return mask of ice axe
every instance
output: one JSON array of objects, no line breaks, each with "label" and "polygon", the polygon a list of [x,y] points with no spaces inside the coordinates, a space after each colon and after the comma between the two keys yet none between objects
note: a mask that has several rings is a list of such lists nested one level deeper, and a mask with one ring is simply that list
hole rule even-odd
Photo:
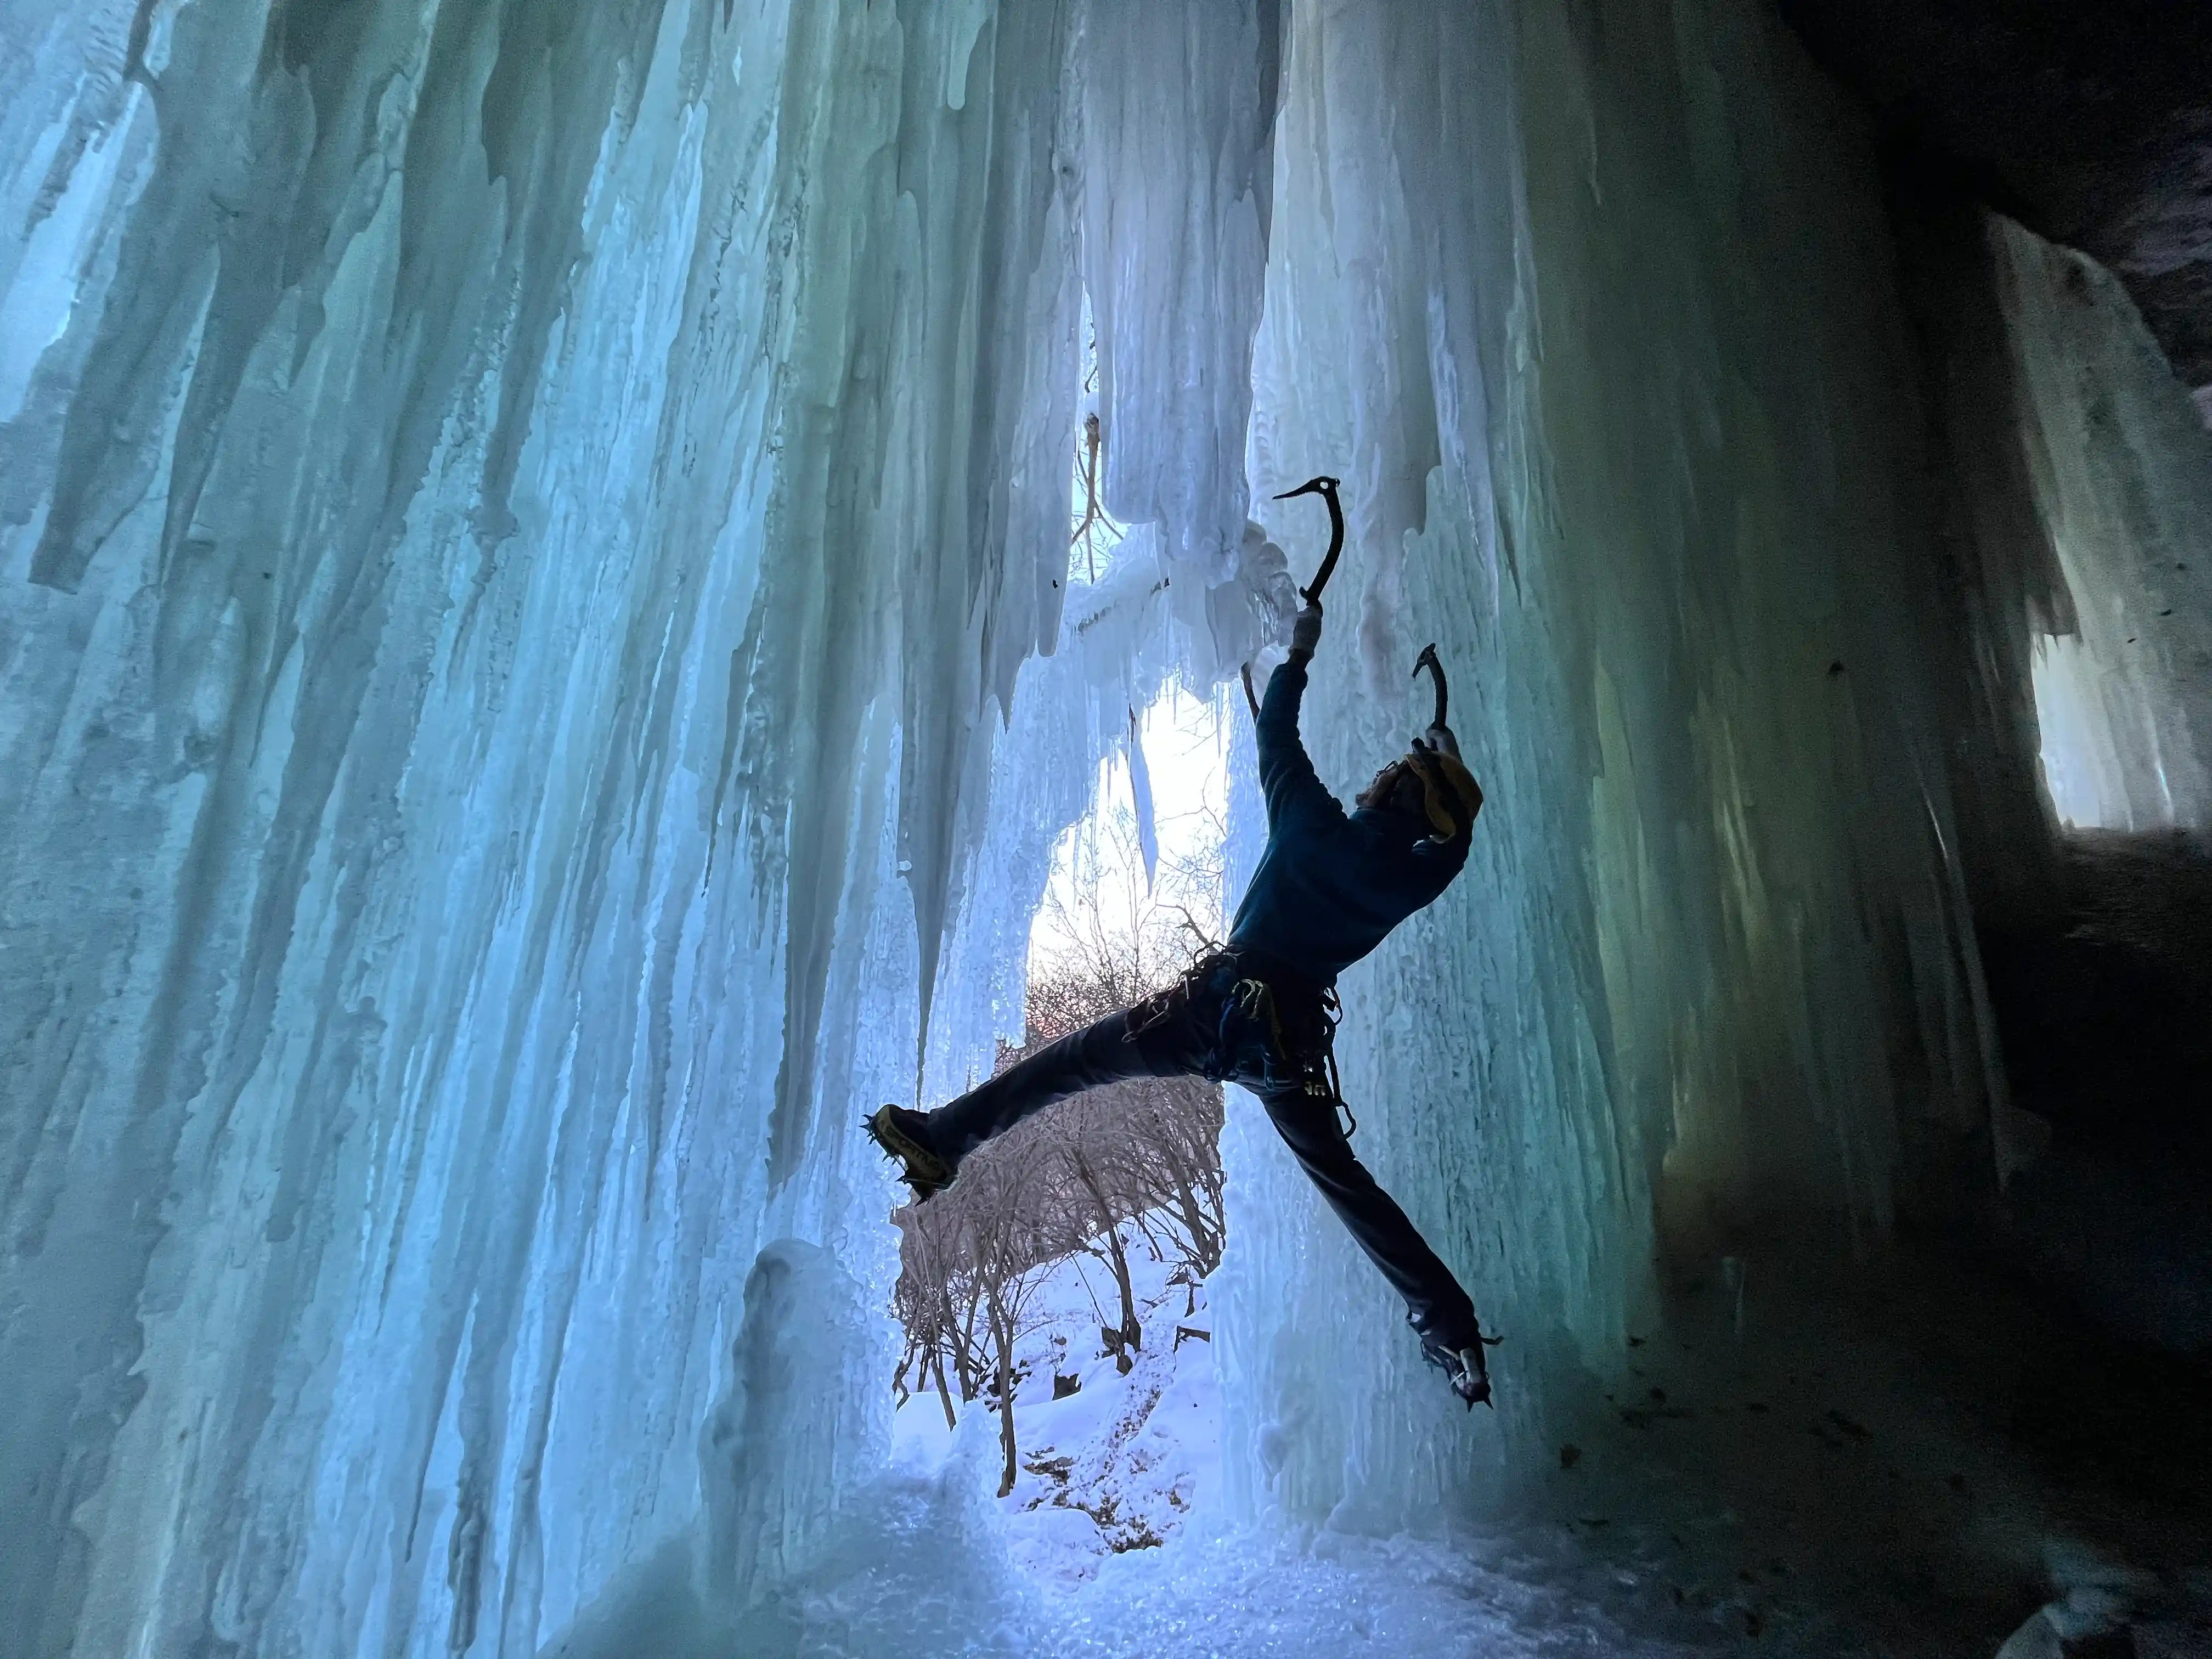
[{"label": "ice axe", "polygon": [[1345,522],[1338,493],[1340,481],[1334,477],[1320,476],[1291,490],[1278,495],[1273,499],[1285,500],[1309,494],[1322,494],[1330,512],[1331,538],[1329,548],[1311,585],[1299,591],[1303,599],[1310,605],[1317,605],[1320,596],[1334,572],[1342,551],[1345,538]]},{"label": "ice axe", "polygon": [[1424,647],[1417,659],[1412,676],[1417,679],[1425,667],[1431,673],[1434,680],[1435,708],[1432,726],[1442,727],[1447,726],[1448,691],[1446,678],[1434,645],[1431,643]]},{"label": "ice axe", "polygon": [[[1277,495],[1273,499],[1279,501],[1309,494],[1321,494],[1324,498],[1331,515],[1331,543],[1311,585],[1298,591],[1308,605],[1317,605],[1322,592],[1332,575],[1340,556],[1345,538],[1345,525],[1338,493],[1340,481],[1334,477],[1320,476],[1291,490]],[[1248,702],[1255,722],[1260,711],[1260,702],[1254,687],[1249,661],[1242,666],[1241,678]]]}]

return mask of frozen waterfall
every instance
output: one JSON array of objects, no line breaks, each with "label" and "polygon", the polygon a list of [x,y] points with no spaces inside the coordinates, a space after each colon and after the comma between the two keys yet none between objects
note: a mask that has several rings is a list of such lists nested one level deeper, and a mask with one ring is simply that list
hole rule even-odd
[{"label": "frozen waterfall", "polygon": [[[1229,1526],[1316,1522],[1379,1536],[1487,1512],[1550,1453],[1652,1304],[1656,1241],[1723,1214],[1791,1215],[1847,1249],[1888,1226],[1901,1139],[1998,1114],[1938,723],[1950,660],[1913,477],[1919,417],[1867,135],[1753,0],[1448,0],[1376,7],[1273,0],[601,0],[0,2],[0,1201],[1,1624],[35,1655],[921,1652],[1050,1648],[966,1491],[886,1484],[891,1185],[854,1127],[869,1105],[956,1090],[1019,1027],[1024,942],[1055,841],[1164,684],[1206,690],[1272,647],[1319,538],[1309,504],[1262,499],[1316,472],[1343,472],[1353,526],[1307,726],[1324,781],[1348,792],[1425,718],[1412,659],[1432,639],[1453,672],[1455,723],[1491,801],[1465,878],[1346,981],[1343,1068],[1368,1157],[1504,1331],[1498,1415],[1457,1414],[1249,1098],[1230,1104],[1231,1254],[1220,1276]],[[1101,415],[1108,506],[1132,533],[1095,584],[1068,576],[1069,461],[1082,409]],[[1232,851],[1249,867],[1262,836],[1242,728]]]}]

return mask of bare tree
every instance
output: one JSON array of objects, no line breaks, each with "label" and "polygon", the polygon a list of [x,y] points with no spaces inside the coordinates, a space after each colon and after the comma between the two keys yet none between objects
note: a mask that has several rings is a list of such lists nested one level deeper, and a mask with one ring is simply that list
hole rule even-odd
[{"label": "bare tree", "polygon": [[894,1291],[894,1309],[906,1335],[906,1347],[894,1380],[895,1389],[902,1390],[910,1370],[915,1393],[934,1382],[949,1429],[957,1422],[945,1369],[949,1358],[957,1371],[963,1403],[974,1397],[976,1368],[973,1341],[978,1286],[977,1277],[963,1256],[965,1218],[957,1206],[908,1206],[896,1213],[902,1234],[902,1273]]},{"label": "bare tree", "polygon": [[1018,1469],[1015,1408],[1017,1345],[1031,1330],[1031,1303],[1048,1267],[1064,1255],[1055,1234],[1058,1151],[1046,1138],[1034,1133],[1001,1139],[994,1156],[963,1170],[965,1254],[980,1286],[999,1412],[1004,1462],[1000,1497],[1011,1492]]},{"label": "bare tree", "polygon": [[[1062,1101],[969,1154],[955,1184],[927,1203],[901,1209],[902,1273],[893,1298],[907,1340],[893,1386],[904,1396],[933,1387],[950,1425],[955,1381],[963,1401],[995,1395],[1004,1457],[1000,1496],[1011,1492],[1018,1468],[1016,1347],[1034,1329],[1036,1291],[1054,1266],[1080,1252],[1103,1264],[1115,1285],[1118,1323],[1100,1323],[1103,1346],[1126,1374],[1144,1337],[1130,1261],[1133,1231],[1192,1281],[1218,1267],[1222,1249],[1221,1089],[1198,1078],[1128,1081]],[[1126,810],[1103,814],[1066,891],[1051,896],[1045,917],[1054,945],[1033,961],[1023,1045],[1000,1049],[1001,1070],[1038,1046],[1132,1005],[1172,980],[1210,940],[1219,914],[1219,860],[1170,860],[1152,886],[1100,879],[1102,869],[1134,867],[1138,840],[1133,816]]]},{"label": "bare tree", "polygon": [[1109,550],[1125,538],[1127,532],[1106,514],[1100,501],[1099,474],[1103,447],[1102,427],[1098,415],[1094,411],[1085,416],[1078,444],[1076,471],[1078,485],[1082,493],[1083,507],[1071,536],[1071,547],[1081,549],[1085,559],[1085,581],[1097,580],[1097,554],[1101,543]]},{"label": "bare tree", "polygon": [[1190,812],[1161,818],[1158,828],[1186,825],[1196,850],[1163,856],[1152,879],[1138,879],[1144,857],[1137,814],[1126,800],[1106,804],[1073,837],[1065,878],[1050,882],[1042,902],[1032,961],[1028,1040],[1061,1033],[1139,1000],[1173,979],[1200,951],[1212,945],[1221,929],[1224,823],[1219,805],[1207,800]]},{"label": "bare tree", "polygon": [[1133,1366],[1130,1351],[1141,1346],[1142,1331],[1122,1231],[1123,1224],[1142,1207],[1141,1157],[1124,1121],[1113,1112],[1123,1091],[1116,1089],[1070,1104],[1077,1109],[1064,1114],[1068,1121],[1063,1147],[1075,1185],[1069,1208],[1080,1248],[1108,1267],[1119,1296],[1120,1321],[1115,1327],[1101,1326],[1101,1335],[1124,1375]]},{"label": "bare tree", "polygon": [[1125,1117],[1127,1141],[1144,1163],[1133,1184],[1146,1200],[1144,1212],[1155,1212],[1175,1236],[1174,1250],[1202,1278],[1219,1265],[1225,1237],[1222,1219],[1223,1180],[1218,1143],[1224,1121],[1220,1089],[1180,1079],[1133,1085]]},{"label": "bare tree", "polygon": [[[895,1385],[916,1392],[934,1385],[949,1424],[954,1420],[951,1382],[957,1378],[963,1401],[995,1394],[1008,1472],[1017,1468],[1013,1419],[1014,1349],[1031,1328],[1035,1292],[1054,1265],[1079,1252],[1099,1261],[1113,1278],[1119,1322],[1101,1324],[1101,1341],[1125,1374],[1143,1340],[1127,1234],[1133,1223],[1160,1259],[1176,1261],[1200,1279],[1218,1265],[1224,1237],[1218,1140],[1223,1118],[1220,1089],[1200,1079],[1142,1079],[1098,1089],[1057,1103],[969,1154],[955,1184],[934,1200],[901,1209],[902,1273],[893,1298],[907,1338]],[[1080,988],[1046,982],[1040,988],[1058,1006],[1075,1004]]]}]

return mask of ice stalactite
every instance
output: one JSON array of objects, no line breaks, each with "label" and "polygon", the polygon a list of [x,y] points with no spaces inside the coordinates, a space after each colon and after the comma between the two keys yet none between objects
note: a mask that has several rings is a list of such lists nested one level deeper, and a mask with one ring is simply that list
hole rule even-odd
[{"label": "ice stalactite", "polygon": [[860,1488],[882,1457],[872,1404],[857,1391],[824,1390],[820,1382],[858,1370],[873,1357],[867,1339],[869,1318],[853,1279],[818,1246],[787,1239],[763,1249],[745,1284],[745,1315],[727,1395],[708,1419],[702,1445],[708,1524],[704,1555],[708,1576],[743,1603],[797,1567],[804,1567],[836,1522],[841,1502]]},{"label": "ice stalactite", "polygon": [[[1148,577],[1096,595],[1091,661],[1062,613],[1082,270],[1134,271],[1106,341],[1123,386],[1179,386],[1176,431],[1242,433],[1250,387],[1240,369],[1192,390],[1152,354],[1188,349],[1146,282],[1257,317],[1269,8],[1216,8],[1202,50],[1120,94],[1121,138],[1085,128],[1085,8],[633,1],[599,7],[204,4],[4,9],[5,423],[0,429],[6,800],[0,804],[6,1082],[0,1367],[14,1388],[0,1616],[35,1651],[529,1652],[623,1568],[699,1534],[702,1433],[763,1323],[743,1292],[769,1240],[803,1237],[867,1298],[890,1270],[886,1185],[852,1133],[860,1103],[909,1096],[927,1007],[932,1076],[964,1076],[1018,1009],[1017,951],[1050,852],[1144,683],[1200,654],[1149,596],[1204,604],[1245,511],[1241,473],[1157,456],[1143,487],[1180,514]],[[1168,154],[1214,156],[1216,191],[1155,249],[1155,217],[1101,206],[1144,185],[1136,131]],[[805,1507],[854,1476],[849,1447],[762,1488]],[[690,1562],[723,1595],[785,1559],[735,1546]],[[860,1419],[882,1409],[878,1379],[859,1360],[821,1385]],[[803,1540],[815,1522],[751,1495],[715,1512]],[[1022,708],[1023,663],[1056,643],[1063,692]],[[1031,750],[993,733],[1011,703]]]},{"label": "ice stalactite", "polygon": [[[1464,1422],[1419,1364],[1389,1297],[1312,1201],[1248,1102],[1230,1114],[1231,1285],[1223,1322],[1229,1465],[1245,1506],[1389,1528],[1474,1501],[1539,1458],[1652,1309],[1656,1249],[1696,1249],[1707,1228],[1784,1213],[1798,1234],[1832,1229],[1839,1260],[1888,1226],[1900,1143],[1923,1126],[1986,1123],[1991,1079],[1929,666],[1944,650],[1914,475],[1914,379],[1868,137],[1780,25],[1753,4],[1707,1],[1586,9],[1547,4],[1297,9],[1286,54],[1266,316],[1255,362],[1253,484],[1262,495],[1345,458],[1358,471],[1353,538],[1307,708],[1323,779],[1354,789],[1426,719],[1427,687],[1406,675],[1431,639],[1451,670],[1458,734],[1489,794],[1469,868],[1442,901],[1346,977],[1340,1054],[1363,1152],[1467,1280],[1494,1330],[1501,1412]],[[1292,554],[1315,539],[1288,503],[1262,515]]]},{"label": "ice stalactite", "polygon": [[[1108,444],[1103,483],[1109,507],[1123,523],[1159,523],[1170,556],[1203,574],[1188,586],[1194,599],[1235,579],[1245,525],[1244,435],[1249,411],[1251,338],[1258,323],[1270,215],[1269,143],[1279,93],[1282,7],[1272,0],[1254,6],[1192,7],[1174,0],[1087,10],[1082,88],[1085,177],[1117,186],[1083,191],[1083,275],[1097,331],[1099,395]],[[1215,86],[1159,74],[1161,64],[1181,62],[1237,67]],[[1217,678],[1234,660],[1200,664]]]}]

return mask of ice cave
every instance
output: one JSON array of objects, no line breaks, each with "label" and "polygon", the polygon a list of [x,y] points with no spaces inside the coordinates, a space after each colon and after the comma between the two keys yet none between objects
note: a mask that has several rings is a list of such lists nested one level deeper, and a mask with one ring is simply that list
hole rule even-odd
[{"label": "ice cave", "polygon": [[[0,1650],[27,1659],[721,1659],[1792,1653],[2185,1659],[2212,1644],[2212,10],[1996,0],[0,0]],[[1422,647],[1450,667],[1453,726],[1486,799],[1457,880],[1343,978],[1336,1054],[1362,1157],[1471,1291],[1491,1332],[1495,1410],[1462,1410],[1246,1091],[1221,1106],[1222,1246],[1152,1389],[1212,1423],[1170,1531],[1131,1534],[1072,1579],[1038,1569],[988,1399],[895,1398],[900,1188],[859,1125],[880,1103],[942,1103],[1023,1039],[1036,919],[1107,780],[1154,878],[1172,722],[1203,718],[1231,898],[1268,841],[1241,672],[1279,662],[1326,532],[1295,484],[1340,475],[1347,536],[1301,726],[1321,781],[1346,799],[1428,718]],[[1115,536],[1071,560],[1077,497]]]}]

